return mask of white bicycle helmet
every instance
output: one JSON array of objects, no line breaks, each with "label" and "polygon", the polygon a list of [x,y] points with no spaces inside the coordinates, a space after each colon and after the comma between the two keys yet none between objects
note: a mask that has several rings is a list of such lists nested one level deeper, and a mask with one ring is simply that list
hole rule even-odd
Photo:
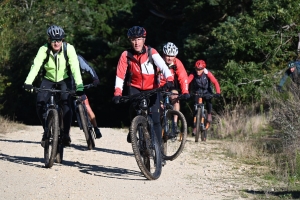
[{"label": "white bicycle helmet", "polygon": [[65,36],[64,30],[60,27],[56,25],[52,25],[47,29],[47,33],[49,37],[49,38],[54,39],[63,39]]},{"label": "white bicycle helmet", "polygon": [[165,55],[172,56],[176,56],[178,53],[178,49],[175,44],[171,43],[173,42],[169,42],[163,46],[163,51]]}]

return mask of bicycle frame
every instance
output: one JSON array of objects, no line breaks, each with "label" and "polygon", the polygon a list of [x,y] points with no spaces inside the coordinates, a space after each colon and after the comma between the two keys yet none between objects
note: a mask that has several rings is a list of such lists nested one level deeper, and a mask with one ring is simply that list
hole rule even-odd
[{"label": "bicycle frame", "polygon": [[[198,101],[194,106],[195,106],[195,111],[199,110],[197,109],[200,108],[200,114],[201,112],[200,116],[201,116],[200,122],[200,126],[202,131],[207,130],[209,128],[210,124],[208,123],[205,124],[207,116],[205,114],[205,104],[203,103],[203,99],[204,98],[200,97],[199,96]],[[195,116],[194,118],[194,122],[195,124],[197,119],[195,118],[198,116]]]},{"label": "bicycle frame", "polygon": [[[173,106],[170,101],[170,95],[174,94],[171,92],[162,92],[163,95],[165,95],[163,102],[163,118],[164,122],[166,122],[167,120],[167,112],[169,109],[173,110]],[[167,124],[167,123],[164,123],[164,127],[165,133],[168,133],[169,132],[169,128]],[[176,122],[172,121],[172,127],[174,133],[175,130],[175,123]]]},{"label": "bicycle frame", "polygon": [[[153,122],[149,115],[148,114],[150,111],[148,107],[149,101],[149,99],[145,97],[142,98],[133,103],[133,107],[135,108],[137,116],[138,115],[140,115],[146,118],[148,123],[149,129],[153,131],[150,131],[150,135],[152,144],[154,144],[154,133],[153,129],[154,131]],[[144,141],[142,140],[138,141],[140,142]],[[140,134],[139,136],[142,138],[142,137]]]}]

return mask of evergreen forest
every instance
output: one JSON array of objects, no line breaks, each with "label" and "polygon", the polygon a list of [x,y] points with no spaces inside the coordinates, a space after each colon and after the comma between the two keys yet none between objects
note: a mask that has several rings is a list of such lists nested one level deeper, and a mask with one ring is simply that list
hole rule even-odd
[{"label": "evergreen forest", "polygon": [[[123,127],[129,125],[127,105],[115,105],[111,100],[113,96],[117,63],[122,52],[131,47],[127,37],[127,29],[133,26],[143,26],[147,32],[146,44],[156,49],[161,54],[164,43],[173,42],[179,49],[178,57],[183,63],[188,73],[192,73],[195,62],[200,59],[205,60],[208,68],[220,82],[222,99],[214,100],[214,112],[221,112],[225,109],[234,110],[237,105],[247,106],[256,105],[266,112],[267,108],[262,94],[274,89],[278,83],[289,61],[297,59],[300,28],[299,1],[291,0],[167,0],[54,0],[50,1],[42,0],[0,0],[0,115],[27,124],[39,124],[35,108],[35,101],[36,95],[24,91],[22,87],[39,47],[47,42],[46,30],[51,24],[62,26],[66,33],[65,40],[75,46],[77,53],[82,55],[95,69],[100,79],[100,85],[96,88],[92,88],[86,91],[100,127]],[[182,111],[191,124],[193,100],[182,102]],[[84,82],[88,83],[92,81],[88,75],[83,75]],[[33,86],[38,86],[42,77],[37,77]]]}]

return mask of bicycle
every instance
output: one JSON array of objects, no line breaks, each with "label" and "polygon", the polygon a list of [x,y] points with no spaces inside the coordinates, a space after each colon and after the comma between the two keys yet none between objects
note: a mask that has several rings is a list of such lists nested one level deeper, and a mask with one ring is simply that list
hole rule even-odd
[{"label": "bicycle", "polygon": [[45,121],[45,130],[46,137],[44,143],[44,157],[45,167],[50,168],[53,166],[54,162],[61,163],[63,159],[64,144],[63,143],[63,111],[60,104],[60,93],[72,93],[72,91],[58,90],[54,88],[49,89],[33,87],[33,91],[38,92],[45,91],[50,92],[50,97],[46,105],[46,111],[43,117]]},{"label": "bicycle", "polygon": [[162,161],[161,148],[158,142],[153,126],[153,122],[149,114],[149,110],[148,106],[149,102],[149,98],[153,95],[161,91],[161,88],[151,90],[142,92],[134,95],[124,96],[120,99],[119,103],[124,103],[130,101],[132,102],[133,108],[135,108],[137,115],[133,119],[130,126],[130,134],[132,147],[135,157],[137,163],[141,171],[146,178],[150,180],[155,180],[159,178],[161,174],[162,168]]},{"label": "bicycle", "polygon": [[207,131],[210,125],[207,120],[207,111],[205,108],[204,101],[203,103],[203,98],[212,98],[216,96],[214,94],[200,93],[195,93],[194,96],[195,96],[199,99],[197,100],[194,106],[195,108],[196,114],[194,117],[194,123],[196,127],[195,140],[197,143],[201,134],[201,141],[206,141],[207,135]]},{"label": "bicycle", "polygon": [[[81,131],[82,130],[83,130],[86,140],[88,149],[91,150],[95,147],[95,140],[96,136],[89,118],[85,104],[82,102],[86,99],[82,99],[80,96],[78,99],[78,97],[73,101],[78,124]],[[92,84],[87,84],[89,85],[85,85],[84,88],[87,89],[95,86]]]},{"label": "bicycle", "polygon": [[[170,102],[170,96],[173,95],[178,95],[177,99],[181,99],[181,95],[175,94],[171,92],[164,92],[166,91],[160,93],[163,95],[163,99],[162,123],[162,132],[163,150],[162,152],[165,160],[169,160],[171,161],[177,158],[181,153],[183,151],[187,136],[187,123],[185,118],[183,114],[179,111],[173,110],[173,106]],[[177,123],[173,120],[177,119]]]}]

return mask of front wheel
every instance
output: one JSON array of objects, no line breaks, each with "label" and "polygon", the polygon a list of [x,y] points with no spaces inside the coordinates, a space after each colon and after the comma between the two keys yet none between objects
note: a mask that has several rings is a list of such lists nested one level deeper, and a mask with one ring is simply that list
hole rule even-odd
[{"label": "front wheel", "polygon": [[57,110],[53,109],[50,109],[48,113],[47,120],[47,126],[48,132],[47,130],[46,136],[44,150],[44,156],[45,166],[46,168],[50,168],[52,167],[56,157],[58,143],[59,127],[59,121],[58,114]]},{"label": "front wheel", "polygon": [[[183,151],[187,136],[187,125],[186,120],[184,116],[180,111],[172,110],[168,110],[166,116],[166,121],[163,121],[162,125],[163,129],[163,156],[165,160],[171,160],[171,161],[177,158],[181,153]],[[174,122],[174,118],[176,121],[178,122]],[[176,129],[177,126],[177,131]]]},{"label": "front wheel", "polygon": [[201,116],[202,118],[201,113],[201,109],[199,108],[197,108],[196,119],[196,129],[195,138],[195,142],[198,142],[200,134],[201,128],[200,126],[201,122]]},{"label": "front wheel", "polygon": [[[155,180],[159,178],[162,170],[161,155],[160,149],[157,138],[156,138],[154,133],[152,134],[154,137],[152,141],[148,128],[148,123],[146,118],[142,116],[136,116],[132,121],[130,128],[131,142],[136,161],[141,171],[146,178],[150,180]],[[154,141],[154,143],[151,142]]]},{"label": "front wheel", "polygon": [[90,123],[86,120],[89,120],[84,108],[82,104],[79,104],[78,107],[79,114],[83,130],[83,131],[85,135],[86,140],[88,149],[90,150],[94,148],[95,147],[95,143],[93,135],[88,126],[88,123]]},{"label": "front wheel", "polygon": [[[207,127],[206,126],[202,128],[201,129],[201,141],[206,141],[207,135]],[[204,125],[208,124],[207,123],[207,110],[204,110],[204,116],[201,117],[204,117]]]}]

